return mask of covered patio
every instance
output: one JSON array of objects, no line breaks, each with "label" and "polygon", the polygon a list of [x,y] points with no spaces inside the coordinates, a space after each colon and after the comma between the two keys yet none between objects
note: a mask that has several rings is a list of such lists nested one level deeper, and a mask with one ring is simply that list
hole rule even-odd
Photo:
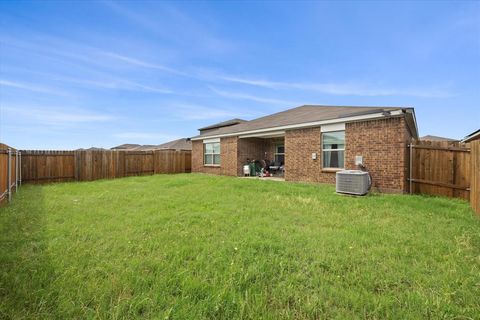
[{"label": "covered patio", "polygon": [[252,170],[250,168],[250,176],[254,176],[263,175],[263,177],[272,177],[283,178],[285,170],[285,132],[283,131],[276,132],[241,136],[239,136],[238,142],[238,153],[239,175],[243,176],[247,175],[244,170],[244,166],[248,166],[253,162],[256,168],[255,173],[251,173]]}]

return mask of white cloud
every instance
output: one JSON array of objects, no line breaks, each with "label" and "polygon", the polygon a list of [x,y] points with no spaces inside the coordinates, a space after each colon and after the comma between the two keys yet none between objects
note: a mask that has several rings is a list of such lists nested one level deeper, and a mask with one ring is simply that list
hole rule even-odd
[{"label": "white cloud", "polygon": [[287,82],[273,81],[262,79],[258,79],[244,78],[224,75],[217,78],[227,81],[272,89],[293,89],[317,92],[327,94],[345,96],[391,96],[395,95],[404,96],[412,96],[428,98],[445,98],[450,97],[453,95],[446,90],[426,88],[422,89],[386,88],[379,86],[375,86],[350,83],[336,83],[294,82]]},{"label": "white cloud", "polygon": [[239,92],[226,91],[215,88],[216,87],[209,86],[209,89],[216,94],[222,97],[232,99],[249,100],[262,103],[266,103],[270,104],[286,106],[291,105],[297,105],[301,103],[293,101],[285,100],[281,99],[269,98],[262,97],[255,95],[247,94]]},{"label": "white cloud", "polygon": [[80,64],[84,69],[86,65],[92,66],[96,66],[89,71],[93,70],[97,73],[99,68],[119,69],[119,62],[133,66],[163,71],[180,76],[190,77],[189,74],[167,66],[143,60],[123,54],[84,44],[78,44],[62,38],[53,37],[48,35],[38,34],[34,39],[28,42],[6,37],[0,37],[0,42],[5,45],[39,55],[62,62],[72,63],[74,60],[77,67],[79,62],[84,64]]},{"label": "white cloud", "polygon": [[[176,94],[172,89],[153,85],[149,85],[138,82],[109,76],[105,78],[95,76],[94,79],[84,79],[65,76],[46,74],[42,74],[55,81],[65,82],[98,88],[117,90],[137,91],[150,92],[165,94]],[[49,87],[43,86],[39,86],[35,84],[5,80],[0,79],[0,86],[12,87],[12,88],[34,92],[60,96],[70,97],[73,94]]]},{"label": "white cloud", "polygon": [[[92,64],[98,66],[102,66],[106,63],[99,58],[98,55],[102,51],[97,48],[85,44],[65,39],[43,34],[31,32],[33,36],[26,41],[18,38],[1,35],[0,40],[3,46],[11,47],[13,48],[22,50],[30,54],[43,56],[48,59],[52,59],[63,62],[71,60],[80,61],[87,64]],[[64,60],[58,58],[60,57]]]},{"label": "white cloud", "polygon": [[167,88],[155,86],[147,85],[138,82],[116,78],[109,77],[104,79],[94,80],[76,78],[61,76],[52,76],[52,79],[62,81],[83,85],[100,88],[119,90],[140,91],[153,92],[165,94],[172,94],[175,92]]},{"label": "white cloud", "polygon": [[171,102],[167,108],[173,111],[168,115],[173,118],[177,118],[183,120],[200,120],[221,119],[232,118],[242,116],[249,116],[248,112],[242,111],[240,108],[231,110],[233,109],[222,108],[211,106],[206,106],[202,105],[185,103]]},{"label": "white cloud", "polygon": [[51,125],[61,126],[84,123],[101,122],[113,121],[116,118],[110,115],[77,108],[62,108],[42,107],[20,106],[13,107],[9,106],[7,107],[2,107],[2,112],[5,112],[5,115],[13,119],[21,117],[24,122],[30,121],[36,124]]},{"label": "white cloud", "polygon": [[151,69],[155,69],[165,71],[174,74],[183,76],[187,76],[189,75],[185,73],[175,69],[162,65],[145,61],[111,52],[101,51],[100,53],[104,55],[105,56],[119,60],[135,66],[138,66]]},{"label": "white cloud", "polygon": [[261,79],[250,79],[242,78],[231,76],[218,76],[218,79],[219,78],[226,81],[233,82],[250,85],[275,89],[279,88],[285,85],[279,82],[275,82]]},{"label": "white cloud", "polygon": [[[154,34],[168,40],[181,48],[180,52],[184,53],[187,47],[190,52],[210,54],[221,54],[230,53],[235,50],[237,44],[223,38],[219,37],[206,27],[207,23],[202,23],[192,18],[183,12],[169,5],[165,2],[151,2],[152,8],[147,6],[130,8],[118,2],[106,1],[102,4],[104,4],[120,16]],[[150,15],[153,10],[156,15]],[[205,21],[209,17],[204,17]]]},{"label": "white cloud", "polygon": [[[179,68],[174,68],[123,54],[83,44],[79,44],[65,39],[41,35],[37,35],[32,41],[26,42],[16,39],[2,36],[1,40],[2,44],[24,49],[34,53],[43,55],[51,59],[53,56],[60,57],[96,66],[89,71],[93,72],[105,67],[114,71],[108,74],[118,72],[119,62],[142,68],[156,70],[183,77],[192,78],[209,83],[223,81],[270,89],[307,91],[338,96],[365,96],[369,97],[384,96],[411,96],[425,98],[448,98],[454,95],[442,86],[424,87],[394,87],[364,82],[307,82],[275,81],[255,77],[249,78],[223,74],[207,68],[196,68],[197,72],[188,72]],[[84,80],[78,79],[78,83],[82,81],[100,87],[116,89],[135,90],[165,93],[172,93],[170,89],[125,80],[111,79],[106,81]],[[218,90],[217,94],[228,98],[241,99],[273,104],[286,104],[280,99],[273,99],[235,92],[229,92]],[[31,91],[61,95],[67,95],[67,93],[51,88],[30,84],[3,80],[3,85]],[[112,9],[128,12],[136,17],[136,22],[142,21],[143,16],[115,3],[107,3]],[[192,22],[180,12],[166,8],[167,12],[172,11],[174,15],[180,15],[179,19],[184,19],[193,25],[191,29],[195,29],[196,23]],[[157,22],[152,20],[149,27],[158,28]],[[57,48],[65,48],[61,50]]]},{"label": "white cloud", "polygon": [[62,96],[69,96],[68,92],[58,90],[53,88],[42,86],[37,86],[39,85],[29,83],[13,81],[2,79],[0,79],[0,87],[3,86],[9,87],[17,89],[25,90],[38,93],[50,94]]}]

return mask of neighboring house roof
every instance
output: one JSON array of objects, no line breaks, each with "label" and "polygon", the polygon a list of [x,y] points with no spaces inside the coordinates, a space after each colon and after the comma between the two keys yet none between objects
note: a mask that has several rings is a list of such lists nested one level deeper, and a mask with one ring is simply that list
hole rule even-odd
[{"label": "neighboring house roof", "polygon": [[237,118],[233,118],[235,119],[232,119],[218,123],[201,128],[197,129],[200,131],[205,131],[219,128],[224,127],[226,127],[234,125],[245,122],[247,121],[242,119]]},{"label": "neighboring house roof", "polygon": [[131,150],[138,151],[148,151],[158,149],[157,145],[141,145],[137,147]]},{"label": "neighboring house roof", "polygon": [[91,147],[87,149],[83,148],[76,149],[76,150],[81,151],[103,151],[107,150],[107,149],[95,147]]},{"label": "neighboring house roof", "polygon": [[111,148],[111,150],[131,150],[140,147],[140,145],[138,144],[121,144],[123,145],[116,146]]},{"label": "neighboring house roof", "polygon": [[116,150],[139,151],[147,151],[163,149],[186,150],[192,150],[192,144],[189,138],[183,138],[171,141],[158,145],[150,145],[128,144],[124,144],[111,148],[111,150]]},{"label": "neighboring house roof", "polygon": [[185,150],[192,150],[192,143],[190,139],[188,138],[183,138],[175,140],[174,140],[157,146],[157,149],[166,149]]},{"label": "neighboring house roof", "polygon": [[469,142],[478,139],[480,139],[480,129],[479,129],[468,135],[460,142]]},{"label": "neighboring house roof", "polygon": [[443,137],[431,135],[427,135],[422,137],[421,136],[420,140],[429,141],[440,141],[455,142],[460,140],[454,139]]},{"label": "neighboring house roof", "polygon": [[245,133],[284,129],[289,128],[313,126],[323,121],[336,122],[341,122],[341,119],[364,119],[382,116],[389,116],[390,112],[411,113],[410,125],[413,137],[417,137],[417,131],[416,124],[413,108],[395,107],[369,107],[363,106],[359,107],[351,106],[335,106],[313,105],[305,105],[249,121],[242,122],[231,126],[218,128],[207,132],[201,132],[198,136],[191,138],[194,140],[209,137],[226,136]]}]

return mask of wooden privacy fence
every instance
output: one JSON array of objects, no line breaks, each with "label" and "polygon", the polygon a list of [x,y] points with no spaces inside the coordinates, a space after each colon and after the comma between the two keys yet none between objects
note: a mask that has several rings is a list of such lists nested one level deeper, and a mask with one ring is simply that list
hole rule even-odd
[{"label": "wooden privacy fence", "polygon": [[457,142],[414,141],[409,145],[410,151],[410,175],[409,179],[410,187],[410,193],[427,194],[461,198],[470,201],[471,205],[476,212],[480,214],[480,141],[474,141],[464,144]]},{"label": "wooden privacy fence", "polygon": [[100,179],[109,179],[137,175],[144,175],[166,173],[182,173],[191,171],[191,151],[187,150],[122,151],[103,150],[99,151],[51,151],[21,150],[21,159],[22,181],[30,183],[40,183],[74,181],[88,181]]},{"label": "wooden privacy fence", "polygon": [[7,200],[10,201],[12,196],[12,192],[16,192],[21,183],[21,178],[19,162],[20,162],[21,156],[19,151],[4,144],[0,144],[0,204]]},{"label": "wooden privacy fence", "polygon": [[471,150],[471,168],[472,174],[470,184],[471,185],[470,189],[470,202],[473,209],[480,215],[480,140],[470,142]]}]

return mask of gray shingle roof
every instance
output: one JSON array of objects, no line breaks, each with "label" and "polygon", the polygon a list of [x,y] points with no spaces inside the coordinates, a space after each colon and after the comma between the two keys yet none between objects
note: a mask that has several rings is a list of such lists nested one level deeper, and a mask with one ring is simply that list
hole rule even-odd
[{"label": "gray shingle roof", "polygon": [[121,144],[123,145],[116,146],[111,148],[111,150],[131,150],[140,147],[140,145],[138,144]]},{"label": "gray shingle roof", "polygon": [[431,141],[452,141],[450,142],[456,141],[460,141],[456,139],[454,139],[443,137],[431,135],[427,135],[422,137],[421,136],[420,140]]},{"label": "gray shingle roof", "polygon": [[197,129],[200,131],[208,130],[217,128],[235,125],[241,123],[246,122],[246,120],[241,119],[237,118],[233,118],[235,119],[232,119],[218,123],[201,128]]},{"label": "gray shingle roof", "polygon": [[190,139],[184,138],[180,138],[182,139],[179,139],[162,144],[158,145],[156,149],[166,149],[185,150],[192,150],[192,143]]},{"label": "gray shingle roof", "polygon": [[125,144],[111,148],[111,150],[117,150],[138,151],[148,151],[162,149],[188,150],[192,150],[192,144],[189,138],[182,138],[175,140],[171,141],[158,145],[149,145],[129,144]]},{"label": "gray shingle roof", "polygon": [[321,121],[335,119],[380,112],[385,111],[390,111],[402,109],[407,109],[404,107],[380,107],[358,106],[336,106],[314,105],[306,105],[273,114],[227,127],[223,127],[206,132],[195,137],[198,137],[237,133],[254,130],[271,128],[289,125],[293,125],[317,121]]}]

